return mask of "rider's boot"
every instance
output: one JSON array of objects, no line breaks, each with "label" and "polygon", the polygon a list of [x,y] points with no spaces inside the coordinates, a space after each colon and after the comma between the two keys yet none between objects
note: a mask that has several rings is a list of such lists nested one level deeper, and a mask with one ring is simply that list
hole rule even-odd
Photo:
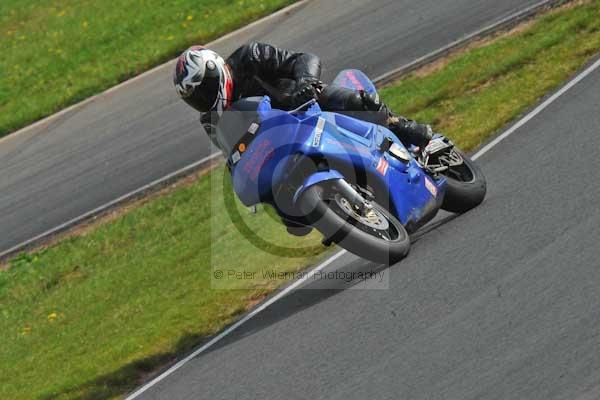
[{"label": "rider's boot", "polygon": [[319,98],[319,103],[324,110],[343,112],[364,120],[387,126],[403,143],[408,148],[412,145],[424,148],[432,138],[432,131],[429,125],[421,124],[403,117],[394,115],[385,104],[381,102],[377,93],[369,93],[363,90],[358,91],[336,86],[325,86]]},{"label": "rider's boot", "polygon": [[431,126],[427,124],[420,124],[412,120],[407,119],[403,117],[394,115],[390,113],[387,123],[388,123],[388,127],[401,141],[408,149],[412,144],[421,150],[424,149],[433,137],[433,132]]},{"label": "rider's boot", "polygon": [[387,126],[408,149],[412,145],[423,149],[433,137],[433,133],[430,125],[424,124],[420,124],[414,121],[401,116],[396,115],[383,103],[379,101],[378,95],[361,92],[362,101],[365,109],[371,111],[377,111],[385,116]]}]

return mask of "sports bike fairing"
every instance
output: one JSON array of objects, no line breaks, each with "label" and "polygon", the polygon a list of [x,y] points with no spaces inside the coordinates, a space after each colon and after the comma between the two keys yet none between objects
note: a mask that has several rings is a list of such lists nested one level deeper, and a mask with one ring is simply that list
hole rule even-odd
[{"label": "sports bike fairing", "polygon": [[403,148],[400,141],[386,128],[341,114],[322,111],[316,103],[306,111],[293,114],[271,108],[270,99],[265,95],[257,110],[260,127],[256,135],[239,160],[231,169],[234,190],[244,205],[249,206],[265,201],[272,195],[273,189],[290,178],[295,155],[327,160],[330,171],[318,172],[306,180],[296,193],[295,200],[309,186],[326,180],[344,178],[350,183],[354,183],[356,175],[366,176],[369,184],[386,188],[390,203],[390,211],[405,225],[417,224],[437,211],[443,199],[445,184],[445,178],[435,180],[425,174],[417,162],[413,159],[406,163],[397,159],[389,153],[381,151],[380,147],[386,136]]}]

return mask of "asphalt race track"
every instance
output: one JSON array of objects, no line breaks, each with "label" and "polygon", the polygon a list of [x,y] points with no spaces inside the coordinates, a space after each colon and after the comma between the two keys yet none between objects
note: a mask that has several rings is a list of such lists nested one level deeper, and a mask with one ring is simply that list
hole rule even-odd
[{"label": "asphalt race track", "polygon": [[[409,399],[588,400],[600,398],[600,249],[598,245],[600,174],[597,165],[600,138],[600,68],[595,71],[478,160],[488,179],[488,197],[481,206],[459,217],[447,215],[418,236],[408,258],[386,270],[389,275],[389,290],[318,290],[320,282],[311,283],[313,289],[292,292],[209,349],[142,394],[140,399]],[[327,268],[332,270],[357,271],[373,268],[348,253]]]},{"label": "asphalt race track", "polygon": [[[176,98],[171,82],[172,63],[105,95],[50,122],[0,141],[0,252],[205,157],[209,151],[207,140],[199,127],[196,113]],[[330,79],[342,68],[359,67],[373,77],[411,61],[478,29],[537,2],[533,0],[459,0],[451,1],[425,0],[384,0],[367,2],[359,0],[332,0],[328,1],[312,1],[292,14],[275,19],[220,43],[215,49],[227,54],[241,43],[256,38],[299,50],[310,51],[322,56],[325,69],[324,78]]]}]

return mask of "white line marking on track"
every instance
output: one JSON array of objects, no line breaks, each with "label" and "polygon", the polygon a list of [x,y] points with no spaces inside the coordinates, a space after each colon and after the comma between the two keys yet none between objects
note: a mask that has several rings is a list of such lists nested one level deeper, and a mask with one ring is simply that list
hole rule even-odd
[{"label": "white line marking on track", "polygon": [[532,119],[556,100],[562,95],[590,74],[600,66],[600,59],[599,59],[570,81],[553,95],[546,100],[525,116],[510,128],[487,144],[474,154],[471,158],[475,160],[479,158],[503,140],[509,136]]},{"label": "white line marking on track", "polygon": [[[8,140],[16,135],[26,132],[42,124],[49,123],[55,119],[83,106],[99,98],[137,81],[163,68],[169,67],[172,63],[173,67],[177,59],[173,59],[155,67],[107,89],[102,92],[85,99],[66,108],[24,127],[19,130],[1,138],[0,141]],[[235,35],[241,34],[261,24],[302,7],[311,0],[301,0],[264,17],[254,21],[234,31],[228,33],[218,38],[211,42],[204,44],[207,47],[211,47],[221,42],[230,38]]]},{"label": "white line marking on track", "polygon": [[316,273],[324,268],[346,253],[345,249],[332,256],[312,270],[305,276],[279,292],[274,296],[247,314],[242,318],[206,343],[178,362],[160,375],[155,378],[127,397],[126,400],[131,400],[136,398],[149,389],[180,368],[185,364],[206,350],[242,325],[246,322],[271,305],[281,299],[304,283],[313,278]]},{"label": "white line marking on track", "polygon": [[[211,154],[207,157],[195,162],[132,191],[69,220],[44,232],[26,240],[2,252],[0,248],[0,259],[39,240],[43,239],[77,223],[86,219],[115,205],[131,196],[149,189],[154,185],[159,184],[182,172],[190,170],[214,157],[222,153],[220,152]],[[0,144],[43,124],[49,123],[71,111],[80,108],[97,99],[119,89],[137,81],[163,68],[167,67],[171,64],[175,65],[176,59],[173,59],[151,69],[145,72],[108,89],[100,93],[68,107],[6,136],[0,138]],[[264,17],[206,44],[207,47],[211,47],[236,35],[241,34],[256,26],[300,8],[312,0],[301,0],[274,13]]]},{"label": "white line marking on track", "polygon": [[[265,309],[279,300],[313,277],[315,273],[323,269],[348,252],[344,249],[334,255],[312,270],[305,276],[284,289],[252,311],[189,355],[127,397],[126,400],[132,400],[136,398],[146,391],[160,382],[194,358],[231,333],[242,325]],[[479,150],[471,159],[475,160],[479,158],[503,140],[525,124],[574,86],[590,74],[600,66],[600,58],[586,69],[570,81],[553,95],[525,116],[509,129]]]},{"label": "white line marking on track", "polygon": [[382,74],[373,80],[376,83],[380,81],[387,80],[402,72],[410,71],[436,59],[440,56],[448,53],[453,50],[459,49],[464,44],[469,43],[476,39],[495,32],[498,29],[502,29],[506,24],[516,20],[518,24],[525,17],[530,16],[538,10],[556,3],[554,0],[543,0],[524,9],[517,11],[498,21],[492,23],[478,30],[452,42],[421,57],[409,63]]},{"label": "white line marking on track", "polygon": [[[551,4],[553,0],[544,0],[526,9],[515,13],[474,33],[430,53],[408,64],[375,78],[375,83],[413,65],[417,65],[430,58],[435,58],[436,54],[441,54],[463,42],[468,41],[477,36],[492,30],[497,26],[501,26],[508,21],[530,12],[542,6]],[[56,113],[36,122],[0,139],[1,143],[44,123],[49,123],[53,120],[100,97],[105,95],[145,77],[163,68],[175,63],[176,59],[167,62],[119,84],[103,92],[84,100]],[[90,217],[96,212],[100,212],[127,198],[132,193],[136,193],[150,189],[149,184],[144,186],[109,202],[94,209],[22,242],[0,253],[0,259],[5,256],[46,237],[65,228]],[[283,14],[291,12],[309,2],[311,0],[302,0],[237,30],[225,35],[205,45],[210,47],[235,35],[242,33],[251,28]],[[181,169],[174,174],[199,164],[196,162]],[[170,178],[173,174],[168,175],[155,181],[159,183],[164,180]]]},{"label": "white line marking on track", "polygon": [[157,186],[168,181],[172,178],[186,173],[203,164],[211,161],[222,153],[219,151],[212,154],[169,174],[155,180],[138,188],[89,211],[40,234],[16,245],[4,251],[0,252],[0,259],[43,238],[49,237],[89,218],[105,211],[120,203]]}]

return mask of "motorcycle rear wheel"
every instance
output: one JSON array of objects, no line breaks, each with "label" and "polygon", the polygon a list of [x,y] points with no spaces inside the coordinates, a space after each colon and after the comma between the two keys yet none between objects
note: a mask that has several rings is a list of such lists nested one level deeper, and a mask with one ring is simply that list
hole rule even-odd
[{"label": "motorcycle rear wheel", "polygon": [[463,213],[481,204],[485,197],[487,189],[486,180],[480,167],[466,155],[457,149],[453,149],[463,158],[463,162],[460,166],[451,167],[449,171],[445,172],[444,175],[447,179],[446,192],[441,208],[444,210],[455,213]]},{"label": "motorcycle rear wheel", "polygon": [[324,235],[325,242],[334,242],[349,251],[359,256],[372,261],[389,265],[401,260],[408,254],[410,247],[410,238],[404,226],[386,209],[374,201],[370,201],[372,212],[369,217],[361,217],[341,194],[337,192],[334,181],[309,187],[299,200],[299,206],[310,224]]}]

